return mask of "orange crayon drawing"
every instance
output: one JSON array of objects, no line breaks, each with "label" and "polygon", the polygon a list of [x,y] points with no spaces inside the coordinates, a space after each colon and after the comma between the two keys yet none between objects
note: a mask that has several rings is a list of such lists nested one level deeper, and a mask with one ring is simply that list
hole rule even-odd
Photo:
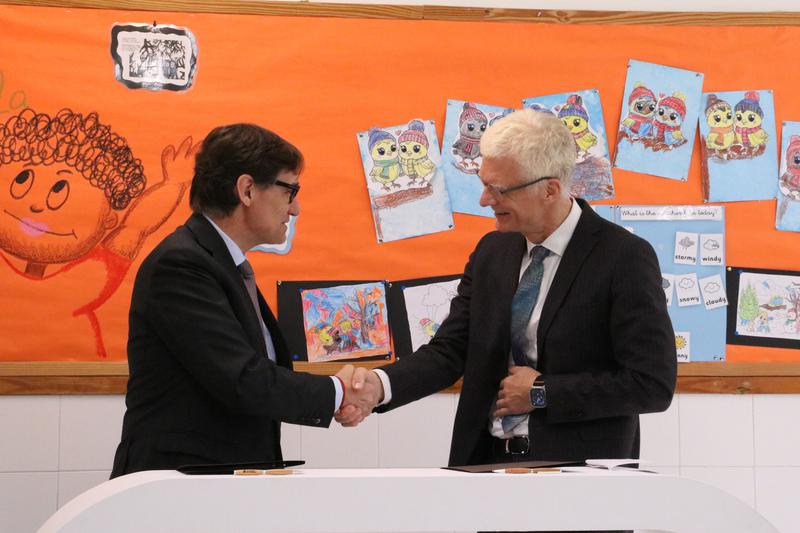
[{"label": "orange crayon drawing", "polygon": [[44,348],[62,342],[70,357],[81,359],[107,356],[97,311],[117,290],[148,237],[163,224],[176,209],[189,183],[195,149],[189,136],[176,149],[170,145],[162,150],[162,178],[149,186],[141,160],[135,158],[126,140],[100,121],[97,113],[82,114],[64,108],[52,116],[25,108],[0,126],[0,270],[0,293],[15,295],[15,308],[4,313],[2,320],[21,333],[26,342],[4,347],[0,360],[47,359],[50,354]]}]

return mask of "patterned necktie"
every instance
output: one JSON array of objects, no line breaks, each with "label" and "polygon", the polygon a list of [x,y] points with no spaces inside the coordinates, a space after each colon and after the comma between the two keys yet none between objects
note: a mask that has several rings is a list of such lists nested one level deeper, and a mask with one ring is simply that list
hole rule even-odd
[{"label": "patterned necktie", "polygon": [[247,259],[237,267],[242,275],[245,285],[257,315],[261,319],[260,307],[258,302],[257,289],[254,276],[254,272],[251,265]]},{"label": "patterned necktie", "polygon": [[277,360],[274,347],[271,336],[262,317],[258,300],[257,289],[253,270],[250,262],[246,260],[237,267],[244,281],[244,283],[258,318],[267,351],[267,357],[273,361]]},{"label": "patterned necktie", "polygon": [[[544,272],[543,261],[549,254],[549,249],[538,245],[531,250],[531,261],[521,277],[517,290],[512,300],[511,313],[511,354],[515,365],[522,366],[535,366],[535,362],[531,363],[527,356],[528,342],[526,334],[532,313],[537,301]],[[502,418],[501,423],[503,431],[507,433],[525,419],[527,415],[508,415]]]}]

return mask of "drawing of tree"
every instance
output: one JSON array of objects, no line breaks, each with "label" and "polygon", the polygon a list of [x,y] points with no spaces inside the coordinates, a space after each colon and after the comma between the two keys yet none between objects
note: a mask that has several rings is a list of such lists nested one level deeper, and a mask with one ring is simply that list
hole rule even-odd
[{"label": "drawing of tree", "polygon": [[377,317],[380,313],[380,308],[376,300],[381,294],[379,289],[375,288],[368,295],[367,290],[357,290],[355,294],[355,300],[351,300],[344,306],[344,310],[359,328],[361,341],[367,345],[372,345],[369,336],[369,331],[376,327]]},{"label": "drawing of tree", "polygon": [[794,312],[795,322],[794,326],[796,332],[800,332],[800,288],[797,284],[793,284],[787,287],[787,299],[792,306]]},{"label": "drawing of tree", "polygon": [[739,304],[739,317],[745,324],[749,324],[758,316],[759,308],[756,292],[751,283],[749,283],[743,292],[741,300]]}]

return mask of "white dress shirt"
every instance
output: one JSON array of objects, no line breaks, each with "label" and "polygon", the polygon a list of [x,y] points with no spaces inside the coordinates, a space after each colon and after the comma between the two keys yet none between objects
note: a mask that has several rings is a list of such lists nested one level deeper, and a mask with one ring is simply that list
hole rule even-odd
[{"label": "white dress shirt", "polygon": [[[581,209],[573,199],[569,214],[558,228],[541,243],[533,243],[527,240],[527,252],[523,257],[520,267],[519,279],[531,262],[531,251],[537,244],[545,247],[551,252],[543,261],[543,275],[536,303],[526,330],[526,337],[528,349],[526,356],[534,364],[537,360],[537,331],[541,316],[543,306],[562,257],[572,237],[581,214]],[[513,436],[528,436],[528,422],[527,417],[507,434],[503,431],[499,417],[491,417],[489,421],[489,431],[493,436],[501,438],[509,438]],[[513,357],[509,354],[509,367],[514,366]]]},{"label": "white dress shirt", "polygon": [[[237,268],[246,260],[246,255],[233,240],[208,216],[204,216],[218,233],[224,242]],[[274,345],[269,331],[264,322],[259,311],[258,316],[267,349],[267,356],[271,361],[276,362],[276,355]],[[337,377],[331,376],[336,390],[334,410],[338,410],[343,398],[343,393],[341,383]]]}]

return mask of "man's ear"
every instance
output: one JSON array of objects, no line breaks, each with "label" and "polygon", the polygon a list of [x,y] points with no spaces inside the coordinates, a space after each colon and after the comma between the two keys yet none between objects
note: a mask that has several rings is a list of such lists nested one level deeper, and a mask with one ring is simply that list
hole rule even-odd
[{"label": "man's ear", "polygon": [[560,197],[562,189],[562,184],[560,180],[556,179],[551,179],[546,181],[546,193],[548,198],[556,198]]},{"label": "man's ear", "polygon": [[103,224],[105,229],[108,230],[112,229],[116,226],[118,222],[118,218],[117,213],[113,211],[109,211],[109,212],[104,219]]},{"label": "man's ear", "polygon": [[236,184],[237,196],[242,204],[248,207],[251,205],[253,190],[255,183],[252,177],[248,174],[242,174],[237,179]]}]

